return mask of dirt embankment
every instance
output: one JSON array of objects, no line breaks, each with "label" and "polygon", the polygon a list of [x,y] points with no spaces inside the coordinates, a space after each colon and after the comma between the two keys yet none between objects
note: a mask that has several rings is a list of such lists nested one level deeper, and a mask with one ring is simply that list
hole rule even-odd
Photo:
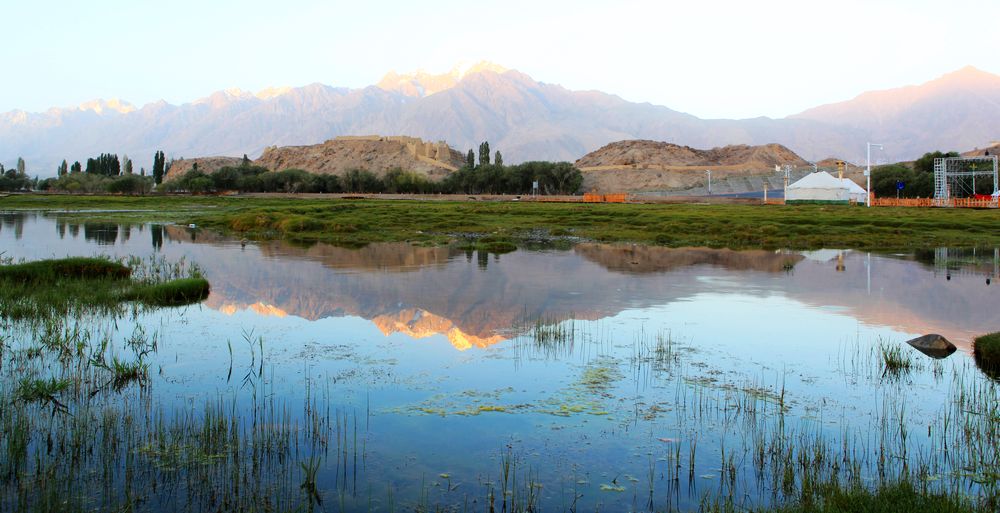
[{"label": "dirt embankment", "polygon": [[242,158],[217,156],[211,157],[204,157],[185,159],[179,159],[171,161],[167,170],[164,180],[169,180],[183,175],[195,168],[204,173],[212,173],[223,167],[232,166],[239,166],[242,162]]},{"label": "dirt embankment", "polygon": [[[433,180],[438,180],[465,164],[465,156],[442,142],[428,142],[418,138],[402,136],[343,136],[315,145],[276,147],[269,147],[251,164],[275,171],[295,168],[314,173],[342,175],[353,169],[368,171],[380,176],[393,169],[400,169],[422,174]],[[226,166],[236,166],[242,164],[242,159],[233,157],[205,157],[174,161],[167,173],[166,180],[180,176],[197,166],[201,172],[212,173]]]},{"label": "dirt embankment", "polygon": [[584,172],[585,188],[606,191],[634,191],[683,189],[697,186],[706,180],[706,170],[711,170],[715,179],[758,174],[773,173],[775,166],[789,165],[803,167],[810,164],[787,148],[776,143],[758,146],[734,145],[704,150],[664,142],[645,140],[629,140],[609,144],[576,160],[576,166]]}]

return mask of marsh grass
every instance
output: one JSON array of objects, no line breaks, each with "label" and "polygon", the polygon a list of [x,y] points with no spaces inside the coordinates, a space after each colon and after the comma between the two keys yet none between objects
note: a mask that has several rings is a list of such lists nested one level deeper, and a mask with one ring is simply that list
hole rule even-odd
[{"label": "marsh grass", "polygon": [[978,507],[971,501],[959,495],[943,493],[928,493],[908,481],[883,484],[873,491],[862,486],[844,486],[838,483],[822,483],[817,486],[814,492],[804,495],[797,500],[788,504],[762,508],[745,508],[732,501],[704,501],[700,509],[702,513],[735,513],[739,512],[764,513],[912,513],[920,512],[947,513],[971,513],[988,511]]},{"label": "marsh grass", "polygon": [[913,370],[916,366],[911,354],[900,345],[894,345],[882,342],[877,345],[877,349],[882,365],[882,370],[883,376],[892,377],[899,377]]},{"label": "marsh grass", "polygon": [[194,266],[186,271],[190,273],[187,277],[177,276],[185,271],[183,264],[179,268],[163,260],[152,259],[145,261],[132,257],[119,262],[107,258],[71,258],[16,263],[6,262],[0,266],[0,317],[34,322],[68,316],[78,311],[85,311],[100,315],[116,315],[125,309],[127,302],[136,302],[149,307],[176,306],[198,302],[208,297],[209,285]]},{"label": "marsh grass", "polygon": [[987,375],[996,380],[1000,380],[1000,332],[996,332],[977,337],[974,341],[973,348],[974,357],[977,364]]},{"label": "marsh grass", "polygon": [[411,241],[443,244],[462,235],[503,234],[511,243],[530,238],[531,232],[572,233],[575,238],[608,242],[639,242],[675,247],[694,246],[752,248],[816,249],[826,247],[886,250],[948,246],[957,247],[1000,246],[1000,233],[995,228],[1000,220],[1000,210],[892,208],[846,208],[816,205],[786,206],[677,204],[673,205],[577,204],[506,202],[397,201],[275,198],[153,197],[138,198],[28,195],[4,198],[0,205],[4,209],[132,209],[146,211],[129,214],[134,219],[175,220],[235,232],[251,238],[269,239],[274,238],[358,247],[373,242]]},{"label": "marsh grass", "polygon": [[67,390],[70,385],[70,381],[66,379],[59,379],[52,377],[47,379],[31,378],[25,378],[20,381],[14,395],[19,399],[26,402],[34,402],[38,401],[58,403],[57,398],[60,392]]},{"label": "marsh grass", "polygon": [[138,301],[151,306],[176,306],[194,303],[202,301],[208,297],[210,290],[209,282],[205,279],[200,277],[190,277],[177,279],[162,283],[154,284],[143,284],[134,286],[121,295],[122,299]]},{"label": "marsh grass", "polygon": [[123,280],[129,278],[131,274],[131,269],[124,265],[104,258],[86,257],[72,257],[60,259],[44,260],[14,264],[0,266],[0,280],[11,283],[45,285],[66,279],[87,280]]},{"label": "marsh grass", "polygon": [[490,235],[478,238],[472,238],[458,245],[458,250],[473,251],[483,251],[494,254],[503,254],[512,252],[517,250],[517,246],[514,240],[509,237],[494,235]]}]

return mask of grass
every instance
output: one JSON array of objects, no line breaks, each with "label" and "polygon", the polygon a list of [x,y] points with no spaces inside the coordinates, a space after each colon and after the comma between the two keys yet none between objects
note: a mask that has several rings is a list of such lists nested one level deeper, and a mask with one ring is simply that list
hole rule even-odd
[{"label": "grass", "polygon": [[124,294],[123,298],[139,301],[152,306],[173,306],[189,304],[202,301],[208,297],[210,290],[209,282],[205,278],[195,277],[177,279],[162,283],[147,285],[137,285]]},{"label": "grass", "polygon": [[882,363],[883,371],[883,376],[900,376],[916,367],[910,354],[904,351],[902,347],[898,345],[891,345],[884,343],[880,343],[877,348]]},{"label": "grass", "polygon": [[488,253],[501,254],[509,253],[515,251],[517,248],[515,241],[508,237],[496,236],[487,236],[479,238],[472,238],[467,242],[460,244],[458,248],[462,250],[473,251],[484,251]]},{"label": "grass", "polygon": [[[278,238],[303,242],[322,242],[355,247],[374,242],[412,241],[437,244],[468,237],[492,237],[498,250],[516,242],[536,239],[540,233],[555,239],[633,242],[679,247],[687,246],[809,249],[833,247],[863,249],[892,250],[948,246],[953,247],[1000,246],[1000,210],[877,208],[811,205],[795,206],[669,204],[572,204],[512,202],[398,201],[272,198],[182,197],[113,197],[20,195],[0,199],[0,209],[105,210],[97,213],[85,213],[88,219],[126,215],[132,220],[170,220],[220,229],[257,239]],[[127,213],[106,212],[115,209],[132,209]]]},{"label": "grass", "polygon": [[100,279],[117,280],[130,278],[131,270],[123,264],[102,258],[73,257],[61,259],[44,260],[0,266],[0,280],[22,284],[42,284],[54,282],[63,279],[94,280]]},{"label": "grass", "polygon": [[[179,274],[177,269],[143,268],[137,273],[123,263],[105,258],[71,258],[42,260],[14,264],[0,265],[0,317],[8,319],[43,319],[68,315],[72,310],[81,309],[102,312],[109,312],[121,307],[124,302],[135,301],[151,307],[174,306],[198,302],[208,297],[209,283],[199,276],[171,278]],[[132,261],[133,266],[141,267],[143,262]],[[128,279],[137,274],[140,279]],[[155,262],[146,267],[156,267]]]},{"label": "grass", "polygon": [[972,513],[985,510],[976,507],[973,503],[958,496],[928,492],[917,489],[912,483],[904,481],[884,485],[873,491],[859,486],[844,486],[834,483],[820,486],[814,495],[803,497],[792,503],[766,508],[745,510],[732,504],[715,504],[702,509],[705,513],[735,513],[740,510],[761,513],[914,513],[923,512],[946,513]]},{"label": "grass", "polygon": [[55,401],[57,395],[68,388],[71,383],[65,379],[50,378],[46,379],[26,378],[19,382],[16,392],[16,396],[23,401],[27,402],[44,401]]},{"label": "grass", "polygon": [[1000,379],[1000,332],[995,332],[975,338],[973,347],[975,360],[978,366],[995,379]]}]

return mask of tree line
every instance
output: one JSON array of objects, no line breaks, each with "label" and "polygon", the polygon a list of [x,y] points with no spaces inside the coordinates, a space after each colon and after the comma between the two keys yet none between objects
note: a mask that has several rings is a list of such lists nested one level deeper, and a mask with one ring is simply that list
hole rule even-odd
[{"label": "tree line", "polygon": [[185,174],[164,182],[169,165],[162,150],[154,153],[152,173],[148,176],[144,168],[135,174],[131,158],[111,153],[105,153],[86,159],[85,165],[78,161],[71,164],[64,160],[57,168],[56,177],[40,180],[26,178],[23,159],[19,159],[17,169],[6,171],[0,165],[0,190],[42,190],[84,193],[146,194],[155,189],[170,192],[206,193],[224,191],[257,192],[376,193],[427,194],[576,194],[582,185],[582,173],[570,163],[537,161],[506,166],[500,151],[491,152],[489,141],[484,141],[479,147],[478,155],[470,148],[465,165],[437,183],[420,173],[394,168],[380,177],[367,170],[353,169],[341,176],[310,173],[300,169],[288,169],[277,171],[254,165],[245,154],[241,165],[224,167],[212,173],[206,173],[195,165]]},{"label": "tree line", "polygon": [[34,187],[37,180],[28,177],[26,170],[26,163],[23,158],[19,157],[15,168],[7,169],[0,163],[0,191],[9,191],[30,190]]},{"label": "tree line", "polygon": [[[151,192],[156,182],[156,176],[147,176],[145,168],[141,168],[137,174],[134,170],[133,161],[126,155],[120,157],[111,153],[103,153],[98,156],[86,159],[86,166],[77,161],[70,165],[65,159],[57,167],[56,177],[38,181],[35,185],[36,190],[58,191],[80,193],[144,194]],[[154,172],[158,166],[163,166],[163,152],[157,151],[154,157]]]},{"label": "tree line", "polygon": [[[897,183],[903,183],[903,188],[898,191],[901,198],[930,198],[934,196],[934,160],[938,158],[960,157],[959,153],[954,151],[948,152],[935,151],[926,153],[918,159],[913,162],[912,167],[901,163],[891,164],[877,167],[872,170],[871,188],[876,197],[895,197],[897,193]],[[982,180],[977,183],[976,192],[980,194],[991,194],[993,190],[992,180]]]},{"label": "tree line", "polygon": [[583,183],[582,173],[570,163],[537,161],[508,166],[504,165],[501,153],[497,151],[491,156],[488,141],[480,144],[478,164],[474,152],[470,149],[464,166],[437,183],[422,174],[401,169],[392,169],[380,177],[367,170],[353,169],[342,176],[310,173],[300,169],[273,171],[254,165],[245,157],[241,165],[224,167],[212,173],[207,173],[197,168],[197,164],[185,174],[163,183],[165,191],[202,193],[224,191],[257,192],[321,193],[484,194],[530,194],[536,190],[540,194],[576,194]]}]

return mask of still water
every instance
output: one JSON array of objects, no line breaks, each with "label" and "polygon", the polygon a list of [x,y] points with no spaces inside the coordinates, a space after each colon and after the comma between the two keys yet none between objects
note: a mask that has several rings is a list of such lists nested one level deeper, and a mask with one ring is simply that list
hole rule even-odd
[{"label": "still water", "polygon": [[[234,408],[250,408],[261,394],[290,406],[284,423],[296,426],[309,420],[308,403],[325,411],[335,440],[291,456],[287,493],[300,494],[299,460],[319,458],[315,484],[324,510],[391,511],[435,506],[480,511],[507,501],[555,510],[657,510],[696,508],[701,500],[728,497],[740,505],[766,504],[790,493],[774,478],[773,441],[776,435],[805,444],[823,440],[855,455],[854,478],[870,484],[898,470],[906,451],[907,466],[927,465],[932,478],[979,493],[942,461],[945,451],[932,435],[958,386],[995,386],[971,362],[971,341],[977,335],[1000,330],[1000,289],[997,250],[930,250],[905,254],[876,254],[852,251],[742,251],[580,244],[568,249],[524,249],[501,255],[405,244],[379,244],[360,249],[241,241],[199,229],[170,225],[84,222],[73,216],[22,212],[0,215],[0,256],[16,260],[95,255],[155,257],[197,265],[213,289],[201,305],[154,311],[109,323],[113,338],[124,340],[140,326],[158,337],[157,350],[150,357],[152,380],[140,393],[153,408],[199,415],[206,401],[229,400]],[[960,348],[944,360],[931,359],[902,343],[923,333],[942,333]],[[886,376],[876,347],[900,347],[915,367],[900,375]],[[145,509],[168,509],[178,490],[146,491]],[[885,438],[900,438],[904,438],[888,459]],[[513,463],[514,483],[503,484],[504,466]],[[903,427],[885,427],[898,416]]]}]

